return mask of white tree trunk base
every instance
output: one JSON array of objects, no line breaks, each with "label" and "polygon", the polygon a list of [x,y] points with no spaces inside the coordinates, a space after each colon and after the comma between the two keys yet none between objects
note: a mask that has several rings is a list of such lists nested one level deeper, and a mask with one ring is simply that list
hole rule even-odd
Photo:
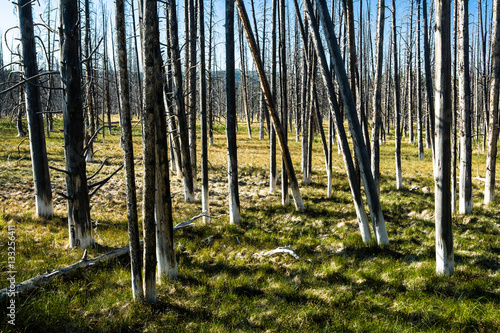
[{"label": "white tree trunk base", "polygon": [[52,200],[43,200],[45,199],[37,196],[36,195],[35,201],[36,199],[36,215],[40,217],[48,218],[52,218],[54,214],[53,204]]}]

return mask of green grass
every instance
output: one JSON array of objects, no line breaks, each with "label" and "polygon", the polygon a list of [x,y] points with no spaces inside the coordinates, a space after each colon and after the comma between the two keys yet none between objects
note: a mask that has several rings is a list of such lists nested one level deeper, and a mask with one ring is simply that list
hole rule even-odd
[{"label": "green grass", "polygon": [[[16,330],[24,332],[82,332],[91,331],[114,332],[232,332],[245,331],[294,332],[421,332],[500,332],[500,199],[485,207],[481,202],[484,183],[473,179],[474,211],[470,216],[454,215],[455,276],[443,277],[435,275],[433,178],[429,149],[425,161],[418,161],[417,147],[403,141],[402,154],[404,190],[395,190],[394,144],[389,135],[387,145],[381,146],[381,200],[391,245],[383,248],[362,243],[341,156],[334,153],[333,180],[333,196],[327,200],[323,153],[319,141],[314,143],[312,185],[300,187],[307,208],[305,212],[295,212],[293,205],[282,207],[280,192],[270,195],[268,189],[269,165],[268,140],[258,141],[258,126],[253,127],[254,139],[248,139],[246,129],[240,125],[238,137],[241,206],[243,220],[240,225],[230,225],[227,216],[206,224],[198,220],[196,226],[176,231],[175,242],[178,265],[178,279],[174,281],[163,280],[158,286],[158,303],[151,305],[131,301],[130,267],[126,259],[116,260],[58,279],[39,289],[20,295],[16,302]],[[56,217],[49,221],[35,217],[28,141],[19,144],[15,127],[0,121],[0,258],[2,274],[7,270],[7,224],[16,224],[16,280],[20,282],[49,270],[72,264],[81,258],[83,250],[67,249],[68,240],[65,201],[54,193]],[[97,247],[89,250],[90,258],[127,244],[126,210],[123,172],[119,172],[92,200],[92,219],[98,222]],[[219,125],[214,132],[214,145],[209,147],[211,206],[211,215],[227,214],[227,162],[224,128]],[[122,155],[116,134],[96,143],[96,160],[109,159],[102,173],[94,180],[102,179],[121,165]],[[175,224],[184,221],[201,212],[200,192],[194,205],[183,203],[182,182],[171,175]],[[50,164],[62,168],[64,164],[60,121],[47,143]],[[134,136],[139,201],[141,201],[142,166],[140,132],[136,129]],[[299,261],[285,254],[268,257],[255,255],[288,244],[300,257]],[[300,145],[291,133],[289,141],[293,161],[300,182]],[[474,150],[473,170],[484,177],[485,152]],[[51,170],[54,191],[64,192],[64,176]],[[5,302],[0,309],[0,331],[13,331],[7,322]],[[99,167],[97,163],[88,165],[89,176]],[[2,286],[8,284],[2,276]]]}]

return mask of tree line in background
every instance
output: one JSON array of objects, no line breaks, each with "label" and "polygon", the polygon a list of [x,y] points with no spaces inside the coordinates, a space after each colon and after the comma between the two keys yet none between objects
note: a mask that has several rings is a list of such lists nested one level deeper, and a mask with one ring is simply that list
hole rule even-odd
[{"label": "tree line in background", "polygon": [[[130,1],[116,0],[113,12],[108,10],[103,2],[60,0],[58,6],[46,0],[44,12],[33,22],[32,1],[17,0],[21,45],[9,41],[10,28],[0,46],[10,51],[10,61],[0,57],[0,115],[16,123],[19,138],[29,134],[37,214],[45,218],[53,215],[50,175],[44,138],[50,136],[54,120],[62,115],[64,123],[65,169],[50,168],[65,174],[67,205],[70,247],[86,248],[94,244],[89,200],[108,179],[93,182],[86,172],[86,163],[94,162],[93,141],[113,134],[112,114],[119,114],[126,184],[133,295],[155,302],[157,277],[175,278],[178,273],[175,256],[169,172],[183,179],[185,202],[191,202],[201,181],[203,219],[209,219],[209,179],[207,154],[216,126],[225,127],[228,151],[228,194],[230,222],[238,223],[241,219],[238,185],[237,124],[243,122],[251,139],[253,123],[258,124],[260,141],[268,137],[270,150],[269,191],[276,192],[279,155],[281,151],[281,203],[288,206],[290,190],[296,210],[305,210],[287,141],[293,132],[302,145],[301,170],[303,186],[311,184],[313,138],[319,137],[324,154],[328,198],[332,191],[332,159],[334,147],[342,154],[363,242],[371,242],[369,215],[377,244],[389,244],[380,198],[380,147],[394,131],[396,189],[404,188],[401,142],[406,137],[422,161],[428,148],[434,165],[437,274],[453,274],[452,212],[466,214],[473,210],[471,161],[473,145],[487,152],[484,203],[495,200],[495,174],[499,125],[498,112],[500,65],[499,1],[478,1],[472,23],[467,0],[443,1],[412,0],[403,4],[378,0],[376,14],[372,15],[370,2],[360,1],[355,14],[353,1],[298,0],[225,1],[225,20],[216,17],[215,1],[187,0],[182,3],[146,0]],[[143,260],[139,256],[140,249],[134,163],[132,139],[133,118],[142,126],[143,184]],[[387,10],[390,14],[390,29],[384,28]],[[364,210],[363,189],[369,211]],[[224,26],[225,38],[220,35],[220,26]],[[196,124],[201,124],[201,137],[197,132]],[[177,18],[183,8],[183,21]]]}]

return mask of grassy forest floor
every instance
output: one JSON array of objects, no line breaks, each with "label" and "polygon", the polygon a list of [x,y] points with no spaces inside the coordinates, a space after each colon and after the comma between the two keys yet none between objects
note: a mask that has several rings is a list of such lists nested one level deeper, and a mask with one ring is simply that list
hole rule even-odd
[{"label": "grassy forest floor", "polygon": [[[326,175],[322,148],[319,141],[315,140],[312,185],[300,188],[307,210],[301,213],[295,212],[293,204],[282,208],[280,191],[273,195],[268,192],[269,140],[258,141],[258,127],[254,128],[254,139],[248,139],[246,128],[240,127],[238,138],[238,156],[242,221],[240,225],[230,225],[227,216],[205,224],[199,219],[195,226],[176,231],[175,244],[178,263],[178,280],[162,281],[158,288],[158,302],[152,306],[131,300],[130,267],[126,260],[115,260],[56,280],[40,289],[21,294],[16,300],[16,330],[23,332],[84,332],[88,331],[127,332],[227,332],[250,331],[291,332],[347,331],[410,332],[427,331],[500,332],[500,182],[497,180],[497,199],[487,207],[482,204],[484,182],[473,179],[474,214],[454,216],[455,276],[441,277],[435,275],[434,230],[434,187],[430,150],[426,149],[425,161],[419,161],[417,147],[403,138],[402,155],[404,190],[395,189],[394,142],[392,136],[381,148],[381,201],[390,241],[388,247],[366,246],[362,242],[341,155],[334,152],[332,198],[326,199]],[[16,282],[77,262],[82,256],[83,250],[68,249],[67,211],[65,199],[54,193],[55,217],[50,220],[36,218],[28,140],[21,142],[14,125],[4,120],[0,122],[0,236],[1,288],[7,286],[7,224],[16,224]],[[89,258],[128,245],[124,177],[121,171],[91,199],[91,217],[97,224],[97,246],[89,250]],[[216,127],[213,145],[209,149],[211,215],[228,213],[226,145],[224,127]],[[123,162],[117,129],[114,135],[99,139],[95,146],[97,163],[108,159],[99,180],[112,173]],[[195,204],[183,203],[182,181],[171,176],[174,224],[185,221],[201,212],[200,191]],[[49,165],[64,167],[62,124],[59,120],[47,141]],[[142,196],[142,156],[139,126],[135,126],[134,137],[139,202]],[[477,143],[473,153],[473,176],[485,176],[485,151],[477,151]],[[284,254],[267,257],[255,255],[289,244],[301,259]],[[300,171],[300,144],[291,133],[289,143],[296,171]],[[65,183],[63,174],[51,170],[53,192],[65,192]],[[0,331],[12,331],[13,327],[7,323],[6,303],[2,302],[0,312]],[[88,164],[88,174],[92,175],[101,163]]]}]

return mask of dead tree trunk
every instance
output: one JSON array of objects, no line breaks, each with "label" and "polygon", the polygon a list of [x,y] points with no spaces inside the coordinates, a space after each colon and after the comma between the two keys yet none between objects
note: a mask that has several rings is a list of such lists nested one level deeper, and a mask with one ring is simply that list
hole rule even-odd
[{"label": "dead tree trunk", "polygon": [[435,192],[435,214],[436,236],[436,274],[452,275],[454,270],[454,263],[451,206],[450,187],[451,156],[450,143],[451,95],[451,61],[450,38],[450,2],[445,0],[438,0],[436,3],[436,23],[435,44],[436,66],[436,87],[435,104],[436,110],[435,114],[436,118],[436,136],[434,162]]},{"label": "dead tree trunk", "polygon": [[[136,111],[136,115],[138,115],[142,112],[143,108],[143,103],[142,98],[143,94],[142,87],[142,83],[140,67],[139,58],[139,49],[137,41],[137,26],[135,20],[135,15],[134,4],[134,0],[130,1],[131,5],[132,17],[133,32],[134,36],[133,37],[135,49],[136,74],[137,76],[137,84],[139,96],[138,101],[139,99],[139,110]],[[140,28],[140,31],[142,31],[142,28]],[[139,13],[141,10],[140,8]]]},{"label": "dead tree trunk", "polygon": [[[93,74],[92,61],[93,57],[91,53],[92,52],[91,48],[90,25],[90,0],[85,0],[85,36],[84,45],[85,57],[84,61],[86,78],[85,77],[86,95],[86,107],[88,123],[88,131],[91,138],[94,134],[96,129],[96,124],[94,104],[92,87],[94,83],[92,78]],[[93,142],[91,141],[87,143],[89,148],[87,149],[86,156],[86,162],[94,162]]]},{"label": "dead tree trunk", "polygon": [[84,143],[84,125],[81,88],[81,74],[80,59],[78,51],[79,47],[79,34],[74,32],[78,27],[78,12],[77,3],[71,0],[60,0],[60,25],[59,31],[60,51],[60,68],[62,84],[64,91],[63,116],[64,122],[64,137],[67,197],[68,205],[69,247],[87,248],[93,245],[92,228],[90,216],[89,197],[87,182]]},{"label": "dead tree trunk", "polygon": [[430,58],[429,33],[427,15],[427,1],[423,0],[423,4],[422,8],[423,12],[423,28],[424,50],[424,61],[425,73],[426,91],[428,115],[427,133],[428,133],[427,137],[430,142],[433,156],[435,151],[435,109],[434,105],[432,77]]},{"label": "dead tree trunk", "polygon": [[[204,11],[204,0],[198,0],[199,49],[200,51],[199,57],[200,69],[200,101],[201,123],[201,162],[202,196],[202,212],[208,216],[210,212],[209,203],[208,165],[208,143],[207,114],[207,103],[206,78],[205,55],[205,34]],[[208,217],[204,217],[204,221],[208,223]]]},{"label": "dead tree trunk", "polygon": [[461,119],[460,138],[460,165],[459,196],[459,212],[462,214],[471,214],[473,204],[472,197],[472,186],[471,163],[472,156],[471,135],[471,117],[470,94],[469,58],[468,7],[468,0],[458,0],[458,52],[459,90],[459,98]]},{"label": "dead tree trunk", "polygon": [[228,158],[228,175],[229,197],[230,223],[239,223],[241,220],[238,181],[237,147],[236,138],[236,98],[235,71],[234,62],[235,58],[234,35],[234,0],[226,0],[226,15],[225,19],[226,47],[226,123],[227,144]]},{"label": "dead tree trunk", "polygon": [[194,193],[193,174],[192,170],[189,146],[189,139],[185,109],[185,105],[182,86],[183,86],[178,38],[178,33],[176,9],[176,5],[175,0],[173,0],[168,3],[169,9],[169,26],[171,53],[173,65],[174,90],[173,94],[176,101],[176,107],[178,119],[181,153],[181,157],[183,169],[184,192],[185,202],[194,202]]},{"label": "dead tree trunk", "polygon": [[241,76],[241,83],[240,81],[241,86],[243,103],[243,107],[245,115],[247,126],[248,135],[251,140],[252,138],[251,123],[250,114],[250,110],[248,94],[247,79],[246,58],[245,53],[246,53],[245,49],[243,33],[243,29],[240,22],[239,24],[238,31],[239,31],[240,49]]},{"label": "dead tree trunk", "polygon": [[328,67],[323,47],[320,40],[318,22],[312,15],[309,9],[306,13],[312,29],[312,41],[320,62],[322,71],[322,77],[328,92],[327,96],[330,108],[330,114],[335,116],[335,122],[345,166],[354,203],[362,238],[365,244],[370,242],[371,238],[369,227],[368,218],[363,203],[360,187],[352,158],[346,133],[343,124],[343,118],[338,105],[333,87],[334,87],[333,80],[331,73]]},{"label": "dead tree trunk", "polygon": [[208,120],[208,139],[209,145],[213,145],[213,111],[214,107],[213,106],[214,94],[212,90],[214,88],[212,76],[213,73],[212,68],[212,61],[213,47],[212,45],[213,41],[213,37],[214,28],[213,24],[214,8],[214,0],[210,0],[210,8],[209,31],[209,44],[208,49],[209,47],[208,60],[208,93],[209,95],[208,112],[207,116]]},{"label": "dead tree trunk", "polygon": [[410,21],[408,46],[408,50],[407,54],[408,58],[408,110],[407,117],[408,131],[409,135],[408,138],[408,142],[412,144],[414,143],[414,135],[413,112],[413,91],[414,93],[413,86],[413,26],[414,0],[410,0],[411,2],[410,17]]},{"label": "dead tree trunk", "polygon": [[298,211],[303,211],[305,207],[301,197],[297,179],[295,173],[291,159],[290,153],[288,147],[285,143],[285,135],[284,131],[276,111],[273,97],[270,90],[269,84],[265,75],[259,53],[257,51],[255,40],[252,32],[247,14],[242,0],[236,0],[238,11],[244,27],[254,61],[258,72],[261,88],[264,92],[268,109],[273,123],[273,126],[277,134],[279,144],[282,152],[282,156],[285,162],[286,171],[288,174],[289,179],[295,206]]},{"label": "dead tree trunk", "polygon": [[155,59],[154,50],[155,46],[154,37],[154,21],[156,18],[156,0],[144,0],[143,7],[144,20],[142,21],[143,27],[142,43],[143,69],[144,76],[143,85],[143,102],[144,108],[142,112],[142,119],[143,165],[144,169],[143,182],[143,228],[144,248],[143,252],[144,268],[143,284],[144,296],[147,302],[152,303],[156,303],[156,267],[157,263],[156,250],[156,233],[155,204],[156,180],[156,159],[155,142],[156,138],[155,127]]},{"label": "dead tree trunk", "polygon": [[197,100],[196,83],[197,70],[196,61],[196,17],[195,0],[189,0],[189,39],[188,43],[190,44],[189,49],[189,60],[188,81],[189,87],[188,91],[189,101],[188,107],[189,137],[189,142],[191,165],[191,169],[193,180],[193,188],[197,189],[197,169],[196,146],[196,121],[197,117],[196,98]]},{"label": "dead tree trunk", "polygon": [[453,65],[453,98],[452,121],[451,137],[452,143],[452,161],[451,196],[451,210],[452,214],[456,213],[456,206],[457,178],[456,171],[457,173],[457,109],[458,93],[457,78],[458,56],[458,36],[457,38],[458,30],[458,1],[454,1],[454,49],[453,54],[454,58]]},{"label": "dead tree trunk", "polygon": [[381,91],[382,83],[383,53],[384,26],[385,18],[385,0],[378,0],[377,20],[376,55],[376,67],[374,81],[374,100],[373,119],[371,139],[371,170],[376,187],[377,194],[380,192],[379,183],[380,169],[379,171],[380,155],[380,132],[382,124],[382,98]]},{"label": "dead tree trunk", "polygon": [[395,0],[392,0],[392,32],[393,36],[392,41],[392,49],[394,61],[394,97],[395,97],[394,101],[395,123],[395,155],[396,177],[396,188],[399,190],[403,188],[402,172],[401,165],[401,115],[400,92],[399,72],[398,63],[397,41],[396,28],[396,9]]},{"label": "dead tree trunk", "polygon": [[499,130],[498,112],[499,106],[500,74],[500,0],[495,0],[493,6],[492,54],[491,64],[492,70],[492,77],[490,85],[490,123],[488,137],[488,151],[486,165],[486,176],[484,200],[485,204],[495,200],[495,180],[497,152],[497,146]]},{"label": "dead tree trunk", "polygon": [[124,0],[116,0],[115,5],[117,44],[117,51],[119,70],[118,72],[121,110],[120,117],[121,121],[123,150],[124,156],[125,175],[127,199],[127,213],[130,256],[131,262],[131,271],[132,293],[134,300],[141,299],[143,292],[141,281],[142,279],[141,268],[137,206],[133,148],[131,122],[131,112],[129,94],[128,67],[126,47]]},{"label": "dead tree trunk", "polygon": [[[330,51],[334,58],[336,76],[339,81],[339,86],[342,98],[345,106],[346,114],[354,141],[354,147],[357,151],[357,156],[359,160],[360,171],[370,212],[375,234],[378,244],[388,244],[389,242],[376,184],[371,173],[369,155],[363,137],[361,126],[357,117],[354,100],[350,91],[348,79],[345,70],[335,34],[333,24],[329,15],[325,0],[318,0],[319,11],[328,44]],[[307,4],[309,0],[304,0]]]},{"label": "dead tree trunk", "polygon": [[[272,0],[272,18],[271,41],[271,89],[272,97],[275,102],[276,98],[277,92],[276,85],[277,78],[276,61],[276,37],[277,15],[277,0]],[[276,191],[277,176],[276,155],[276,134],[274,126],[269,126],[269,130],[270,150],[270,193],[275,193]]]},{"label": "dead tree trunk", "polygon": [[[279,47],[280,75],[281,109],[281,118],[284,135],[284,144],[288,146],[288,107],[287,68],[286,45],[286,30],[285,28],[286,24],[285,5],[284,0],[280,0],[279,7]],[[282,177],[281,181],[282,195],[282,205],[287,206],[289,202],[288,178],[287,173],[283,171],[286,170],[285,162],[282,158]]]},{"label": "dead tree trunk", "polygon": [[51,218],[53,214],[52,192],[45,141],[42,109],[38,84],[38,79],[32,77],[38,75],[38,69],[36,55],[35,37],[34,34],[31,2],[27,0],[21,0],[18,2],[19,24],[21,32],[22,53],[25,79],[31,79],[25,85],[25,97],[28,120],[29,137],[35,195],[36,210],[36,214],[41,217]]},{"label": "dead tree trunk", "polygon": [[[163,61],[160,48],[159,35],[158,18],[156,11],[153,20],[153,41],[154,61],[153,65],[154,81],[154,110],[156,169],[155,174],[156,182],[155,203],[156,237],[156,253],[158,273],[158,280],[165,276],[169,279],[175,279],[177,276],[177,265],[174,248],[172,208],[169,173],[167,133],[166,113],[163,95],[163,82],[164,78],[163,71]],[[145,69],[143,73],[149,73]],[[149,30],[149,27],[144,30]]]},{"label": "dead tree trunk", "polygon": [[421,49],[420,44],[421,36],[420,25],[421,27],[420,19],[421,1],[417,0],[417,33],[416,31],[417,37],[416,36],[417,42],[417,53],[416,57],[417,63],[417,122],[417,134],[418,148],[419,160],[424,160],[423,130],[423,123],[422,100],[422,85],[421,62],[420,51]]}]

